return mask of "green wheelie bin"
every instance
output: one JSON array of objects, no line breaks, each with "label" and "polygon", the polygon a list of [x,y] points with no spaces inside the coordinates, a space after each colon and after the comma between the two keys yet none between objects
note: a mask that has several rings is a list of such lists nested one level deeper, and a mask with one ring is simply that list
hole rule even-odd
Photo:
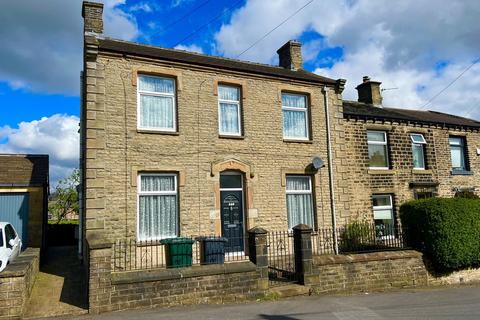
[{"label": "green wheelie bin", "polygon": [[159,242],[165,246],[166,264],[167,268],[175,268],[188,267],[192,265],[192,247],[194,240],[190,238],[182,237],[175,238],[164,239]]}]

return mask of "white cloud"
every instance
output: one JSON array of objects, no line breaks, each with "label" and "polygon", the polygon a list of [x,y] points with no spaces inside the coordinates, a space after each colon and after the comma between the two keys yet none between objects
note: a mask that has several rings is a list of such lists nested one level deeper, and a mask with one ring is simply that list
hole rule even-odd
[{"label": "white cloud", "polygon": [[132,12],[141,11],[149,13],[153,11],[152,7],[147,3],[142,2],[134,5],[130,7],[129,6],[129,11]]},{"label": "white cloud", "polygon": [[172,0],[171,5],[172,8],[175,8],[183,5],[193,1],[194,0]]},{"label": "white cloud", "polygon": [[203,49],[200,47],[194,44],[190,44],[192,45],[178,45],[173,48],[175,49],[187,51],[199,53],[203,53]]},{"label": "white cloud", "polygon": [[[300,37],[306,31],[315,31],[323,36],[323,40],[314,40],[304,45],[303,52],[305,61],[315,60],[317,51],[329,47],[342,47],[345,55],[338,61],[334,60],[332,69],[316,69],[317,73],[335,78],[344,78],[348,80],[344,97],[356,100],[355,86],[360,83],[363,75],[369,75],[373,79],[383,82],[383,88],[398,87],[398,90],[383,91],[385,105],[403,107],[418,108],[447,85],[477,58],[480,52],[480,42],[476,40],[480,31],[478,20],[480,9],[476,0],[432,0],[419,2],[415,0],[402,0],[393,6],[385,2],[361,0],[345,0],[341,1],[316,1],[245,54],[242,59],[268,63],[276,63],[276,50],[286,41]],[[272,1],[248,0],[244,6],[233,13],[231,20],[222,26],[215,36],[217,52],[227,56],[235,56],[277,25],[295,10],[305,4],[305,0],[284,0]],[[427,108],[480,119],[480,94],[478,87],[480,80],[480,66],[476,65],[446,91],[432,102]],[[446,62],[445,68],[435,68],[439,62]]]},{"label": "white cloud", "polygon": [[[0,38],[2,42],[0,53],[0,80],[8,83],[14,89],[22,88],[36,92],[79,95],[79,78],[82,62],[83,21],[81,15],[82,0],[52,0],[46,1],[24,0],[22,1],[1,1],[0,6]],[[134,17],[118,8],[119,5],[124,4],[125,0],[106,0],[104,10],[106,35],[128,40],[136,39],[139,33]]]},{"label": "white cloud", "polygon": [[0,141],[6,140],[6,143],[0,145],[0,153],[17,153],[40,154],[49,154],[50,158],[50,175],[51,185],[54,186],[59,179],[63,178],[71,172],[74,168],[78,168],[79,154],[79,118],[75,116],[56,114],[50,117],[44,117],[39,120],[35,120],[30,122],[22,122],[18,124],[18,128],[12,128],[8,126],[0,127]]}]

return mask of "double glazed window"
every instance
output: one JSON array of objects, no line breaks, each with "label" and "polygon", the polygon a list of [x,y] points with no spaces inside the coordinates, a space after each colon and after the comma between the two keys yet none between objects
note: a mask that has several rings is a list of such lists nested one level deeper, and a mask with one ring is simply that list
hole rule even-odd
[{"label": "double glazed window", "polygon": [[412,134],[410,135],[412,143],[413,164],[413,168],[416,169],[422,170],[426,169],[425,154],[425,149],[426,141],[423,135],[421,134]]},{"label": "double glazed window", "polygon": [[304,140],[308,140],[309,138],[308,112],[307,101],[307,96],[305,95],[286,93],[282,93],[282,103],[283,125],[283,136],[285,139]]},{"label": "double glazed window", "polygon": [[286,176],[286,196],[287,208],[288,228],[290,229],[299,224],[306,224],[313,228],[314,226],[312,187],[312,179],[308,176]]},{"label": "double glazed window", "polygon": [[387,133],[383,131],[373,131],[369,130],[367,133],[368,146],[369,160],[369,167],[372,169],[389,169],[388,152],[388,148]]},{"label": "double glazed window", "polygon": [[373,212],[376,231],[377,236],[385,236],[394,235],[394,214],[392,200],[392,195],[372,195],[373,205]]},{"label": "double glazed window", "polygon": [[139,240],[151,240],[177,236],[178,232],[178,209],[177,174],[142,174],[139,176],[138,189],[138,236]]},{"label": "double glazed window", "polygon": [[138,75],[138,128],[142,129],[164,131],[176,131],[176,117],[175,94],[175,79],[170,78],[142,75]]},{"label": "double glazed window", "polygon": [[241,121],[240,90],[238,87],[222,85],[218,85],[219,121],[219,131],[220,135],[226,135],[241,136]]},{"label": "double glazed window", "polygon": [[466,147],[465,138],[456,136],[449,136],[449,142],[451,151],[451,155],[452,167],[453,172],[457,172],[468,171],[466,156]]}]

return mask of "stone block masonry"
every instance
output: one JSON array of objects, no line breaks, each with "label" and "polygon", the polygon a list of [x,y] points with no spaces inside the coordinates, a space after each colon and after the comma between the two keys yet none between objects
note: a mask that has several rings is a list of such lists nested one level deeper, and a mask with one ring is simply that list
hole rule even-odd
[{"label": "stone block masonry", "polygon": [[262,285],[266,281],[261,281],[263,274],[256,265],[249,261],[203,266],[199,265],[186,268],[174,269],[158,269],[121,272],[111,272],[112,252],[110,248],[90,248],[90,275],[89,312],[94,314],[106,312],[149,307],[163,307],[181,305],[236,302],[255,299],[264,295],[268,288]]},{"label": "stone block masonry", "polygon": [[318,294],[335,293],[346,293],[376,291],[383,291],[395,288],[416,287],[427,286],[427,272],[422,259],[422,254],[418,252],[408,250],[406,251],[382,252],[362,254],[332,256],[332,255],[314,257],[314,272],[315,276],[311,279],[311,286],[314,292]]},{"label": "stone block masonry", "polygon": [[20,319],[23,315],[25,311],[27,302],[29,298],[36,276],[39,270],[40,249],[34,248],[28,248],[15,260],[10,263],[4,271],[0,273],[0,319]]}]

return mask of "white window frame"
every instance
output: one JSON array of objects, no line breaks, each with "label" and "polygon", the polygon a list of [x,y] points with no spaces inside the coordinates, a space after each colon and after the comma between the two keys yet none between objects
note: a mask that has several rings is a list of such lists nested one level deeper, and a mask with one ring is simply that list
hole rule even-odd
[{"label": "white window frame", "polygon": [[[141,241],[159,240],[170,237],[161,237],[161,236],[149,238],[140,238],[140,196],[147,196],[170,195],[176,195],[176,220],[177,220],[175,233],[177,238],[179,235],[179,208],[178,185],[178,173],[139,173],[137,177],[137,240]],[[147,176],[165,176],[174,177],[174,191],[141,191],[141,177],[145,177]]]},{"label": "white window frame", "polygon": [[[172,77],[158,76],[147,75],[143,74],[139,74],[137,77],[137,128],[141,130],[155,131],[164,132],[177,132],[177,117],[176,94],[176,79]],[[140,109],[141,105],[141,101],[140,97],[143,95],[147,96],[166,97],[172,99],[173,117],[173,127],[149,127],[141,126],[141,114]],[[140,77],[153,78],[167,79],[173,81],[173,93],[164,93],[142,90],[140,90]]]},{"label": "white window frame", "polygon": [[[462,136],[459,136],[451,135],[447,138],[449,139],[449,143],[450,151],[452,151],[452,146],[456,147],[460,147],[460,148],[462,152],[463,168],[457,168],[453,167],[453,160],[451,157],[451,161],[452,171],[455,172],[464,172],[469,170],[468,165],[467,155],[466,142],[466,137]],[[451,138],[455,138],[460,140],[460,143],[452,143]]]},{"label": "white window frame", "polygon": [[[312,181],[313,177],[308,175],[286,175],[285,178],[285,198],[287,203],[286,204],[288,208],[288,195],[303,194],[307,194],[311,195],[312,207],[312,221],[314,225],[315,223],[315,215],[314,198],[312,185]],[[287,179],[290,178],[301,178],[308,179],[309,183],[309,189],[307,190],[288,190],[288,186]],[[311,226],[312,230],[317,228],[315,226]],[[290,232],[293,228],[287,228]]]},{"label": "white window frame", "polygon": [[[282,92],[281,94],[282,112],[282,124],[283,138],[286,140],[303,140],[308,141],[310,138],[309,125],[310,127],[309,120],[309,106],[308,95],[299,93]],[[285,128],[284,126],[283,111],[289,111],[304,112],[305,114],[306,137],[290,137],[285,135]],[[305,101],[305,108],[298,108],[286,106],[283,105],[283,94],[288,95],[299,96],[304,97]]]},{"label": "white window frame", "polygon": [[[414,148],[418,148],[420,147],[422,151],[422,162],[423,166],[421,167],[415,167],[415,165],[413,162],[413,169],[418,170],[426,170],[425,151],[425,147],[424,147],[427,143],[423,135],[423,134],[412,133],[410,136],[412,143],[412,158],[414,154]],[[416,141],[414,137],[419,137],[420,139],[419,140],[421,141]]]},{"label": "white window frame", "polygon": [[[241,103],[240,105],[241,97],[241,88],[237,86],[221,84],[219,84],[217,89],[218,95],[218,126],[219,134],[223,136],[240,136],[242,135],[241,110]],[[237,114],[238,126],[239,130],[238,133],[224,132],[222,131],[221,124],[221,103],[234,104],[236,105],[237,109]],[[220,87],[225,87],[234,88],[238,90],[239,97],[238,101],[234,100],[230,100],[222,99],[221,100],[219,91]]]},{"label": "white window frame", "polygon": [[[385,154],[387,167],[371,167],[369,164],[369,169],[376,170],[389,170],[390,168],[389,156],[388,143],[388,136],[386,131],[376,130],[367,130],[367,144],[370,145],[370,144],[375,145],[382,145],[386,147],[386,152]],[[384,141],[372,141],[368,140],[368,132],[378,132],[383,133],[384,137]],[[368,155],[369,159],[370,162],[370,155]]]},{"label": "white window frame", "polygon": [[[389,210],[391,211],[392,223],[392,228],[395,224],[395,214],[393,204],[393,198],[391,194],[376,194],[372,195],[372,210],[374,217],[374,224],[376,227],[375,222],[375,211],[385,210]],[[389,199],[390,205],[380,206],[374,206],[373,203],[374,198],[385,198],[388,197]],[[386,239],[393,238],[396,236],[394,235],[386,235],[388,236],[384,236],[380,237],[381,240]]]}]

